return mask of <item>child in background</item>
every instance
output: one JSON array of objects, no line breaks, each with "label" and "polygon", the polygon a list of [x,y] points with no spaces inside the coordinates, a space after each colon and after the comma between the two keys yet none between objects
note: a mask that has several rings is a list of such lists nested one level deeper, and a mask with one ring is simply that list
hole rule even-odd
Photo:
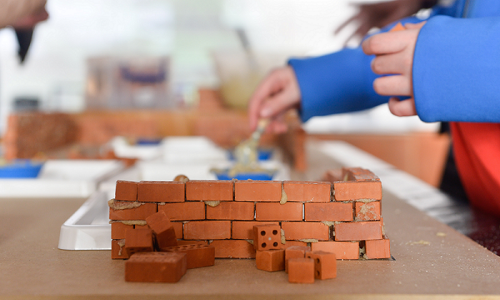
[{"label": "child in background", "polygon": [[497,98],[500,94],[500,0],[457,0],[447,6],[436,6],[426,23],[414,17],[401,20],[407,30],[395,32],[386,32],[372,36],[363,42],[362,47],[344,50],[320,57],[290,60],[288,66],[273,71],[259,86],[250,100],[249,108],[250,126],[254,129],[259,118],[273,118],[270,129],[275,132],[282,132],[287,129],[282,117],[288,109],[295,108],[299,110],[302,120],[307,121],[310,117],[363,110],[388,102],[390,111],[397,116],[417,115],[425,122],[450,121],[456,162],[461,179],[470,202],[483,210],[500,215],[500,158],[500,102]]}]

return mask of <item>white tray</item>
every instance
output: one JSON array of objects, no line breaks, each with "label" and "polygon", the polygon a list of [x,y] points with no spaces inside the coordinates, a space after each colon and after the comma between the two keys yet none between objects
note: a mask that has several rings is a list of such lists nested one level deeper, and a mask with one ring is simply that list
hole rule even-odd
[{"label": "white tray", "polygon": [[49,160],[44,165],[37,179],[0,179],[0,198],[74,198],[83,198],[88,197],[97,189],[98,183],[120,172],[124,167],[122,162],[114,160]]},{"label": "white tray", "polygon": [[107,202],[110,198],[109,193],[101,192],[96,192],[61,226],[58,249],[67,250],[111,250],[111,226],[109,223],[109,210]]}]

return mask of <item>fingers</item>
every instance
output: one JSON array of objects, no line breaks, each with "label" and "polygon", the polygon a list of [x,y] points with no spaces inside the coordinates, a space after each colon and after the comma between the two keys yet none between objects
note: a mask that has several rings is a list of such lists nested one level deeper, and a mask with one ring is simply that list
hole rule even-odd
[{"label": "fingers", "polygon": [[371,63],[371,68],[373,72],[380,75],[385,74],[406,74],[412,67],[412,61],[411,57],[404,52],[400,52],[395,54],[380,55],[374,58]]},{"label": "fingers", "polygon": [[396,32],[389,32],[377,34],[369,38],[362,43],[362,48],[366,55],[374,55],[387,54],[399,52],[405,49],[408,43],[406,36],[408,32],[404,31],[400,31]]},{"label": "fingers", "polygon": [[401,75],[394,75],[390,76],[380,77],[375,80],[373,84],[374,89],[378,94],[386,96],[398,95],[399,96],[412,96],[412,90],[411,81],[408,77]]},{"label": "fingers", "polygon": [[284,89],[283,91],[271,97],[264,103],[260,113],[260,117],[265,118],[270,118],[274,117],[280,113],[286,111],[291,108],[297,105],[299,101],[296,95],[294,95],[292,89]]},{"label": "fingers", "polygon": [[279,71],[274,71],[261,82],[253,94],[249,102],[248,110],[250,126],[251,130],[255,130],[258,120],[260,117],[260,111],[262,107],[262,103],[272,95],[274,90],[279,90],[280,85],[281,87],[279,76],[280,78]]},{"label": "fingers", "polygon": [[404,116],[412,116],[417,114],[414,100],[413,98],[401,101],[396,97],[392,97],[389,101],[389,109],[391,113],[397,116],[403,117]]}]

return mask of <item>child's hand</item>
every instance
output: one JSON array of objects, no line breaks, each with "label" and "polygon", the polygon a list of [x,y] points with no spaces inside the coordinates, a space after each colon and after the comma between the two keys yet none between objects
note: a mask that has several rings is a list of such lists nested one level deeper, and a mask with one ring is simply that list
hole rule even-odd
[{"label": "child's hand", "polygon": [[389,102],[389,108],[392,113],[397,116],[407,116],[416,115],[415,103],[413,94],[412,75],[413,57],[416,43],[420,29],[424,26],[425,22],[415,24],[405,24],[406,30],[400,31],[383,33],[372,36],[363,42],[362,47],[364,52],[368,55],[376,54],[376,58],[372,62],[371,67],[374,73],[382,75],[393,75],[378,78],[374,81],[373,85],[376,92],[381,95],[389,95],[407,96],[411,98],[400,102],[397,97],[392,97]]},{"label": "child's hand", "polygon": [[260,84],[252,96],[249,103],[249,118],[251,130],[255,130],[257,123],[260,118],[271,118],[271,122],[267,129],[276,133],[281,133],[286,132],[287,128],[284,118],[285,113],[290,109],[298,107],[301,99],[300,90],[294,71],[289,65],[272,71]]}]

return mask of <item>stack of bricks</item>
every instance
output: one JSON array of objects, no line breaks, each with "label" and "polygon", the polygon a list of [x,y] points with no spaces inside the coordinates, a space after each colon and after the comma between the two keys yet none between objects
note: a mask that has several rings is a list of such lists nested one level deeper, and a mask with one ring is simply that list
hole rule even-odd
[{"label": "stack of bricks", "polygon": [[258,225],[271,224],[280,226],[280,240],[282,248],[293,246],[310,246],[312,251],[322,251],[334,253],[338,259],[373,259],[390,258],[390,243],[384,233],[381,212],[382,189],[380,179],[370,171],[359,168],[342,169],[341,180],[329,182],[293,181],[191,181],[133,182],[121,181],[117,182],[115,199],[110,201],[110,218],[112,226],[112,259],[123,259],[124,234],[126,229],[139,228],[146,226],[145,218],[162,210],[172,222],[178,244],[209,244],[215,247],[215,257],[220,258],[255,258],[256,251],[253,245],[253,226]]}]

